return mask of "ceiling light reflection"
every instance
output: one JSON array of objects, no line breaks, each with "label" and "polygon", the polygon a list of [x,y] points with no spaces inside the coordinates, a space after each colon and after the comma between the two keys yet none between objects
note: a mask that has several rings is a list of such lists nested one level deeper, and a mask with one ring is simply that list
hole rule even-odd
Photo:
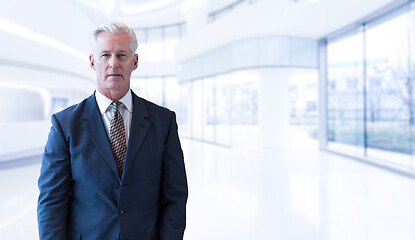
[{"label": "ceiling light reflection", "polygon": [[0,18],[0,31],[12,34],[20,37],[25,38],[30,40],[58,50],[78,58],[84,61],[89,62],[88,55],[76,49],[57,40],[50,37],[34,31],[19,24],[3,18]]}]

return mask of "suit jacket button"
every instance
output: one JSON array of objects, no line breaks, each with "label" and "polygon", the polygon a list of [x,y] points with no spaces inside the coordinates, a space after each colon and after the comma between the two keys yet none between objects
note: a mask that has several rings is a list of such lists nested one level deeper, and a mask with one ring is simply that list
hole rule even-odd
[{"label": "suit jacket button", "polygon": [[119,215],[123,216],[125,213],[125,211],[121,210],[119,211]]},{"label": "suit jacket button", "polygon": [[119,188],[120,190],[120,185],[118,183],[116,186],[117,191]]}]

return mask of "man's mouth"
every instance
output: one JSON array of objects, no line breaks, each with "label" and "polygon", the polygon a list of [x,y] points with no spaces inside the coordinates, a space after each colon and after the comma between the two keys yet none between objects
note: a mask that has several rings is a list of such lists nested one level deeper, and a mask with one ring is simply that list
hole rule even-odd
[{"label": "man's mouth", "polygon": [[112,74],[108,74],[108,77],[120,77],[123,75],[119,74],[114,74],[116,73]]}]

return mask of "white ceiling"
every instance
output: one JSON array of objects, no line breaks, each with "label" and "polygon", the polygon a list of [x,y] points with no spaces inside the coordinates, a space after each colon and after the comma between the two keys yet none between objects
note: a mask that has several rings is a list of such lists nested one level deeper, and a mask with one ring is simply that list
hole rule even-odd
[{"label": "white ceiling", "polygon": [[245,15],[244,19],[254,19],[252,22],[258,30],[264,29],[270,33],[275,34],[316,38],[320,38],[330,33],[355,22],[372,13],[393,2],[404,2],[400,0],[310,0],[308,1],[302,0],[296,3],[291,0],[262,0],[261,2],[252,7],[252,11],[245,11]]},{"label": "white ceiling", "polygon": [[[0,59],[6,59],[16,65],[22,65],[31,64],[40,68],[50,68],[58,72],[67,72],[77,75],[83,76],[82,79],[93,79],[94,73],[90,68],[88,62],[89,47],[88,42],[88,37],[91,31],[99,24],[113,20],[122,21],[133,27],[147,27],[165,25],[185,21],[192,20],[184,18],[192,15],[183,14],[183,6],[187,6],[187,11],[202,12],[198,7],[205,7],[205,13],[224,7],[235,0],[175,0],[146,13],[128,15],[121,12],[121,3],[131,7],[164,0],[44,0],[20,0],[18,1],[5,1],[0,8],[0,38],[4,46],[0,50]],[[200,25],[182,40],[177,52],[181,53],[183,59],[211,50],[242,39],[259,36],[284,35],[314,38],[319,38],[352,23],[373,12],[393,2],[402,2],[406,0],[320,0],[316,2],[302,3],[295,3],[291,0],[256,0],[255,4],[239,8],[214,22]],[[1,68],[2,79],[16,78],[16,67]],[[43,81],[46,77],[42,75],[30,75],[33,81]],[[57,78],[52,80],[59,86],[65,79]],[[202,14],[194,14],[202,17],[207,16]]]},{"label": "white ceiling", "polygon": [[[407,0],[256,0],[254,4],[240,8],[237,11],[243,8],[252,8],[257,5],[268,4],[273,7],[265,10],[263,14],[255,15],[251,22],[255,23],[257,18],[269,18],[269,20],[279,20],[270,22],[275,28],[285,32],[290,28],[293,33],[303,35],[302,33],[313,32],[317,35],[326,34],[335,27],[342,25],[349,24],[382,7],[392,2],[404,2]],[[122,21],[133,27],[147,27],[165,25],[186,21],[187,14],[183,10],[192,8],[196,11],[207,14],[214,11],[221,9],[234,3],[238,0],[66,0],[73,4],[91,19],[94,23],[99,24],[110,21]],[[203,7],[205,10],[198,9]]]},{"label": "white ceiling", "polygon": [[[66,0],[77,8],[93,21],[97,24],[99,24],[113,20],[121,21],[127,23],[133,27],[148,27],[172,24],[185,21],[185,17],[182,10],[188,5],[192,7],[197,6],[204,6],[206,9],[206,14],[221,9],[239,1],[237,0]],[[256,0],[260,2],[264,0]]]},{"label": "white ceiling", "polygon": [[344,27],[354,23],[391,3],[399,1],[404,2],[399,0],[324,0],[296,3],[291,0],[259,0],[259,2],[251,6],[239,9],[223,17],[219,20],[201,27],[196,31],[182,39],[178,49],[180,54],[179,59],[188,59],[197,55],[242,39],[252,38],[262,36],[273,36],[277,35],[290,36],[319,39]]}]

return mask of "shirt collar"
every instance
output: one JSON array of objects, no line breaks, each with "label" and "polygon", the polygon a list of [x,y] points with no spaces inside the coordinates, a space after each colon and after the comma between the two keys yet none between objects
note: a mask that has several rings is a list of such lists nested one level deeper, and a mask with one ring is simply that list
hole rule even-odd
[{"label": "shirt collar", "polygon": [[[113,101],[105,96],[101,93],[99,91],[95,91],[95,96],[101,115],[103,115],[107,110]],[[132,111],[132,97],[131,90],[129,90],[124,97],[119,100],[126,108],[131,114]]]}]

